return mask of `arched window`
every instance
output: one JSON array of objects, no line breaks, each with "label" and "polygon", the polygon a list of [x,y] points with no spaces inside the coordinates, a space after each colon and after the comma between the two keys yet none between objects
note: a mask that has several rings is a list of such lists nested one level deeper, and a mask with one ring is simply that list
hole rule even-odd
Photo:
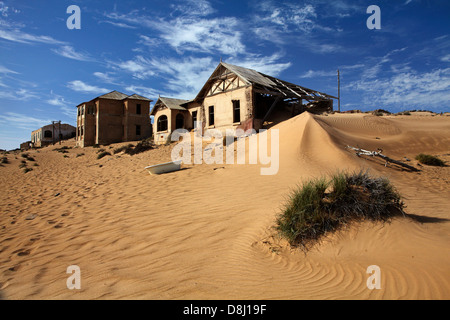
[{"label": "arched window", "polygon": [[168,120],[166,115],[163,115],[159,117],[157,121],[157,130],[158,132],[167,131],[168,129]]},{"label": "arched window", "polygon": [[183,129],[184,127],[184,117],[181,113],[177,114],[176,119],[176,129]]},{"label": "arched window", "polygon": [[52,138],[52,131],[48,130],[47,129],[44,133],[44,138]]}]

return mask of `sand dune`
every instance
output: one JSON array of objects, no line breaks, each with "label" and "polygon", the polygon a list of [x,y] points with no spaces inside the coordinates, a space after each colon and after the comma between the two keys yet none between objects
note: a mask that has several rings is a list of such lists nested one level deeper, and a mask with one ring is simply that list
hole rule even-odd
[{"label": "sand dune", "polygon": [[[272,126],[280,132],[280,166],[278,175],[260,176],[260,165],[184,165],[181,171],[152,177],[143,169],[149,165],[169,161],[173,144],[133,156],[118,154],[97,160],[97,148],[69,149],[67,155],[52,150],[57,146],[29,152],[39,164],[26,174],[18,168],[22,156],[8,154],[9,163],[0,168],[0,202],[2,206],[0,218],[0,289],[2,297],[8,299],[323,299],[450,299],[450,218],[448,208],[450,204],[450,167],[438,168],[423,166],[418,173],[403,171],[378,160],[358,158],[344,146],[352,145],[374,150],[380,147],[387,155],[400,160],[407,156],[416,167],[415,155],[421,152],[436,154],[450,162],[450,118],[445,116],[392,116],[380,117],[364,114],[338,114],[317,117],[307,113]],[[372,174],[387,176],[404,196],[410,218],[397,218],[388,224],[361,223],[327,236],[307,253],[291,248],[276,236],[272,227],[289,190],[302,181],[338,170],[355,170],[369,169]],[[71,291],[66,288],[66,267],[77,264],[81,270],[81,290]],[[381,290],[369,290],[366,285],[369,265],[378,265],[381,269]]]}]

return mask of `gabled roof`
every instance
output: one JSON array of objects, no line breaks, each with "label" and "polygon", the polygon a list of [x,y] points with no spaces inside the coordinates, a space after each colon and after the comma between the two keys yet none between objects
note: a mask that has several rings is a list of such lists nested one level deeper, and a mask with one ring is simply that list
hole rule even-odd
[{"label": "gabled roof", "polygon": [[268,93],[286,98],[299,99],[299,98],[311,101],[334,99],[338,99],[336,97],[314,90],[284,81],[251,69],[238,66],[222,62],[220,62],[216,69],[200,91],[194,100],[202,100],[206,95],[211,85],[218,79],[227,76],[230,72],[236,75],[248,85],[253,85],[262,92]]},{"label": "gabled roof", "polygon": [[122,93],[117,91],[112,91],[112,92],[105,94],[94,99],[94,100],[97,99],[101,98],[104,99],[118,100],[122,100],[128,97],[128,95]]},{"label": "gabled roof", "polygon": [[156,111],[157,107],[163,105],[172,110],[179,110],[186,111],[187,109],[181,106],[183,104],[188,102],[189,100],[178,99],[165,97],[159,97],[152,110],[151,115],[153,115]]},{"label": "gabled roof", "polygon": [[134,100],[152,101],[152,100],[142,96],[136,94],[130,95],[130,96],[117,91],[112,91],[112,92],[105,94],[95,98],[88,102],[83,102],[76,106],[77,108],[82,105],[85,104],[92,102],[98,99],[102,99],[119,100],[133,99]]},{"label": "gabled roof", "polygon": [[126,98],[125,99],[143,100],[146,101],[153,101],[149,99],[139,95],[135,94],[134,94],[130,96],[129,96]]}]

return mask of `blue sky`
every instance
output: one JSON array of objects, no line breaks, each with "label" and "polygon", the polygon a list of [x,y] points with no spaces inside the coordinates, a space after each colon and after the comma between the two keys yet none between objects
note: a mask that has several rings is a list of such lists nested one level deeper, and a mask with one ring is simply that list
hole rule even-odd
[{"label": "blue sky", "polygon": [[[415,109],[425,109],[438,112],[450,111],[450,0],[414,0],[366,1],[352,0],[256,1],[211,0],[83,1],[72,0],[22,1],[0,0],[0,149],[11,149],[30,139],[31,131],[57,120],[76,125],[75,105],[116,89],[127,94],[137,93],[156,101],[158,95],[189,99],[195,96],[222,58],[225,62],[251,68],[278,78],[337,96],[337,69],[341,69],[341,109],[371,110],[381,108],[396,111]],[[69,5],[78,5],[81,10],[81,30],[69,30],[65,24],[69,16],[66,12]],[[370,5],[378,5],[381,10],[381,30],[369,30],[365,24],[370,15],[365,12]]]}]

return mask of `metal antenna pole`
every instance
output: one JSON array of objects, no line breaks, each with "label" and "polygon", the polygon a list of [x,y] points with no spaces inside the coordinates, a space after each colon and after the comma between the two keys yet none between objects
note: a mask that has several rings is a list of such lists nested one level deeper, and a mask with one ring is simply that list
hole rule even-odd
[{"label": "metal antenna pole", "polygon": [[339,69],[337,70],[338,76],[338,110],[340,113],[340,101],[341,103],[340,96],[340,71]]}]

